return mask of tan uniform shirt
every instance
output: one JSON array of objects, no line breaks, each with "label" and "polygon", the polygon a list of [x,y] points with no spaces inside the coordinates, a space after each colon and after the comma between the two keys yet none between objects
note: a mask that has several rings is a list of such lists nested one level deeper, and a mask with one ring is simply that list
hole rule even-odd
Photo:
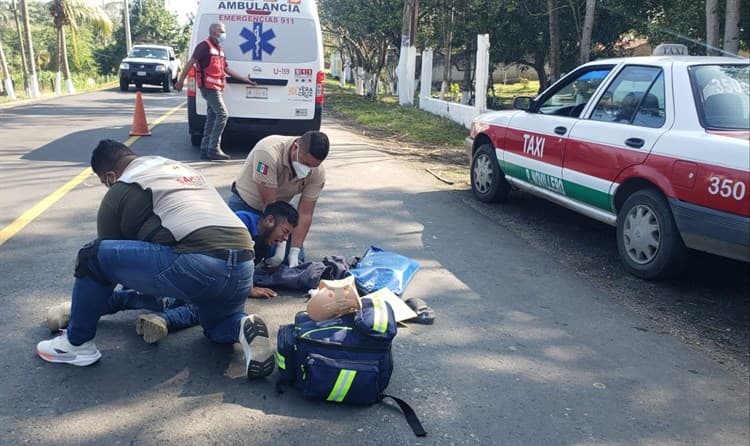
[{"label": "tan uniform shirt", "polygon": [[296,137],[273,135],[260,140],[251,151],[236,182],[237,193],[248,205],[257,210],[263,210],[263,201],[256,185],[261,185],[270,188],[276,189],[276,199],[288,202],[298,194],[302,194],[302,198],[309,200],[317,200],[325,184],[325,171],[322,165],[312,169],[305,179],[298,179],[295,174],[289,158],[291,147]]}]

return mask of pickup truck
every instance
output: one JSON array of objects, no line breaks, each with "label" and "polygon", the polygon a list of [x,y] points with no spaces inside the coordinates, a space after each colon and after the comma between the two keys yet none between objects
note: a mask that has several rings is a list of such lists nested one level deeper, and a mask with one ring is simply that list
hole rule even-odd
[{"label": "pickup truck", "polygon": [[128,56],[122,60],[119,69],[120,91],[128,91],[130,84],[135,84],[136,88],[141,88],[143,84],[161,85],[164,92],[169,92],[179,77],[182,67],[181,62],[176,56],[172,47],[159,45],[135,45]]}]

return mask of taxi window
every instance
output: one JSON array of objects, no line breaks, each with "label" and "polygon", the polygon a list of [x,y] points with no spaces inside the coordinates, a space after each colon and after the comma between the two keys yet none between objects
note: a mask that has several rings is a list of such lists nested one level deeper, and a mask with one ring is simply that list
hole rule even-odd
[{"label": "taxi window", "polygon": [[539,113],[554,115],[574,117],[578,117],[588,101],[593,95],[603,80],[611,70],[611,67],[597,67],[569,77],[555,87],[550,96],[544,98],[538,109]]},{"label": "taxi window", "polygon": [[746,65],[707,65],[703,66],[693,66],[689,70],[697,108],[703,127],[713,129],[744,130],[750,129],[750,67]]},{"label": "taxi window", "polygon": [[201,18],[199,27],[196,31],[198,36],[201,40],[208,37],[210,24],[219,22],[225,25],[227,35],[226,40],[222,45],[228,61],[281,63],[306,63],[316,61],[318,57],[317,35],[315,21],[311,19],[270,16],[262,16],[263,22],[246,21],[254,20],[253,16],[242,15],[205,14]]},{"label": "taxi window", "polygon": [[665,122],[664,107],[664,79],[662,70],[657,67],[629,66],[623,69],[612,82],[602,96],[592,114],[591,119],[597,121],[613,122],[660,128]]}]

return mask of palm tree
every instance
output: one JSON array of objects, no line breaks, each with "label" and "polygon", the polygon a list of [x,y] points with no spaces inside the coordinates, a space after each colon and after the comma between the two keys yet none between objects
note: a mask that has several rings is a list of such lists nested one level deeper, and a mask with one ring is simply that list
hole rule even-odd
[{"label": "palm tree", "polygon": [[72,34],[75,39],[79,24],[90,24],[97,30],[107,35],[112,32],[112,22],[102,8],[90,5],[86,0],[53,0],[49,5],[49,9],[52,16],[58,39],[57,47],[58,87],[58,93],[60,88],[60,72],[62,67],[66,86],[66,91],[71,94],[75,91],[71,80],[68,60],[66,38],[66,26],[70,28]]},{"label": "palm tree", "polygon": [[24,86],[24,90],[28,92],[29,86],[29,78],[28,80],[29,72],[28,63],[26,57],[26,53],[22,29],[20,24],[18,8],[15,0],[11,0],[11,4],[13,13],[14,20],[18,37],[19,46],[19,50],[21,58],[21,66]]},{"label": "palm tree", "polygon": [[24,24],[26,39],[29,49],[29,62],[30,66],[29,89],[29,95],[33,98],[39,97],[40,95],[38,80],[36,73],[36,69],[30,23],[28,9],[28,0],[21,0],[22,8],[24,19]]},{"label": "palm tree", "polygon": [[[16,98],[14,89],[4,51],[2,42],[0,39],[0,71],[3,77],[3,85],[5,90],[7,94],[10,99],[14,99]],[[6,14],[2,11],[0,11],[0,23],[3,23],[9,20]]]}]

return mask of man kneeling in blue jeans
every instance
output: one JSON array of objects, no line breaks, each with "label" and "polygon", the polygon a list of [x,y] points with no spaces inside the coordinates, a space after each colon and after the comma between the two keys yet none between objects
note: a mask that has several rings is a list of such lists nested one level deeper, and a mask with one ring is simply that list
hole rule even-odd
[{"label": "man kneeling in blue jeans", "polygon": [[[174,298],[157,297],[146,295],[137,291],[128,289],[120,289],[113,292],[109,298],[107,314],[112,314],[125,310],[137,310],[141,309],[151,311],[139,315],[136,321],[136,331],[147,343],[155,343],[167,336],[167,334],[181,329],[199,325],[199,318],[196,306]],[[260,215],[247,211],[234,212],[246,227],[254,243],[254,263],[257,267],[266,258],[273,255],[278,243],[287,240],[298,223],[298,213],[288,202],[277,201],[269,204]],[[72,304],[68,301],[49,307],[47,314],[47,323],[50,331],[55,332],[65,328],[69,322]],[[253,286],[248,297],[258,299],[268,299],[276,297],[277,293],[269,288]]]},{"label": "man kneeling in blue jeans", "polygon": [[80,249],[76,264],[70,321],[67,330],[57,338],[37,343],[37,354],[46,361],[85,366],[95,363],[101,356],[94,341],[99,317],[110,312],[110,299],[117,284],[148,296],[169,296],[196,306],[204,334],[214,342],[225,344],[240,343],[244,351],[247,378],[267,377],[274,369],[273,351],[268,338],[268,328],[260,317],[244,313],[245,301],[252,287],[254,250],[252,241],[244,224],[226,205],[218,193],[199,172],[178,162],[157,156],[139,157],[123,144],[105,139],[96,146],[91,159],[91,168],[109,189],[100,204],[97,220],[98,239]]}]

